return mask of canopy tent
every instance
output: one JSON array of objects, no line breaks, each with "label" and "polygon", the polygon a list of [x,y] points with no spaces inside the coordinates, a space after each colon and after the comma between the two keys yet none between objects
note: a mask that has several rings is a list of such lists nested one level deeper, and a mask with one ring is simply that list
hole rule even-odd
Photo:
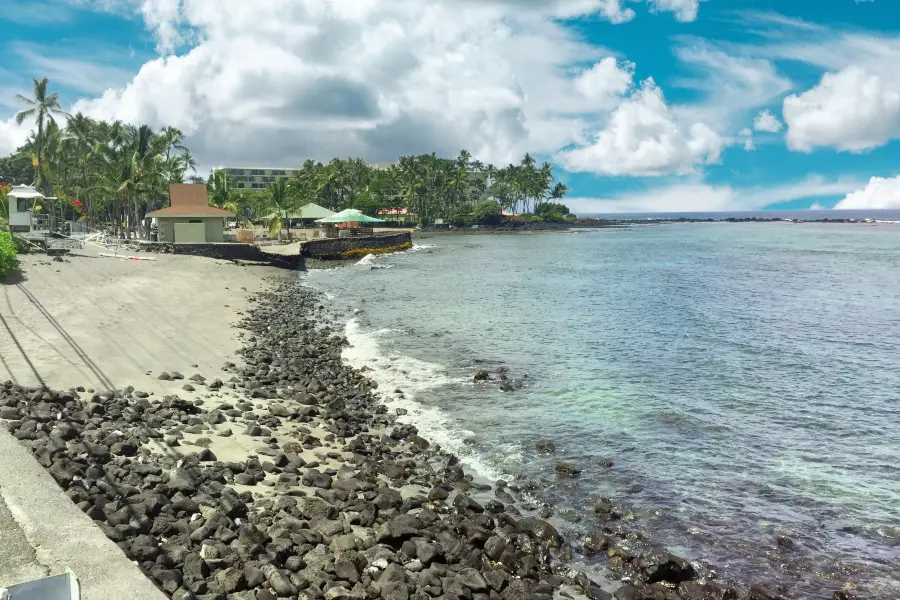
[{"label": "canopy tent", "polygon": [[[316,220],[329,217],[336,213],[313,203],[309,203],[295,211],[287,213],[287,218],[291,220]],[[265,220],[271,220],[279,216],[284,216],[274,212],[262,218]]]},{"label": "canopy tent", "polygon": [[317,220],[316,223],[325,224],[356,223],[381,223],[385,222],[381,219],[370,217],[355,209],[347,209],[329,217]]}]

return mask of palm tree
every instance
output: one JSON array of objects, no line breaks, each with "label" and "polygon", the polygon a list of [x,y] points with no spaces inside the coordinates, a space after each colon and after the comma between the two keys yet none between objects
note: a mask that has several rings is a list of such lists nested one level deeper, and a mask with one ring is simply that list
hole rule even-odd
[{"label": "palm tree", "polygon": [[275,210],[276,216],[270,224],[270,234],[274,235],[281,229],[285,222],[287,223],[288,237],[289,241],[291,238],[291,225],[289,213],[295,208],[290,196],[287,192],[287,186],[285,178],[277,178],[274,183],[270,185],[269,191],[272,206]]},{"label": "palm tree", "polygon": [[[525,155],[520,162],[501,168],[475,160],[466,149],[454,157],[438,157],[435,153],[403,157],[390,169],[376,169],[358,158],[334,159],[325,164],[308,159],[289,181],[279,181],[268,190],[246,190],[236,197],[233,183],[223,173],[213,173],[209,182],[210,202],[233,211],[244,223],[275,207],[276,219],[273,225],[277,231],[299,203],[315,202],[339,211],[359,203],[369,212],[384,208],[406,208],[417,215],[420,225],[434,222],[437,217],[463,220],[483,199],[492,198],[504,209],[541,212],[547,202],[560,202],[568,188],[554,180],[552,166],[544,162],[539,168],[531,155]],[[18,98],[29,105],[15,116],[20,124],[31,118],[37,124],[29,140],[12,157],[0,158],[0,178],[19,180],[32,169],[28,158],[35,157],[34,176],[42,191],[50,197],[55,190],[60,198],[80,197],[85,207],[85,219],[93,226],[112,222],[115,235],[123,231],[143,236],[143,214],[164,204],[169,184],[185,181],[204,183],[196,174],[196,160],[185,145],[183,132],[170,126],[155,130],[149,127],[93,120],[79,113],[68,117],[64,125],[59,127],[54,116],[62,114],[57,94],[49,92],[47,79],[34,80],[34,98]],[[55,226],[55,203],[50,206]]]},{"label": "palm tree", "polygon": [[568,189],[566,185],[560,182],[552,188],[549,198],[558,202],[565,196],[568,191]]},{"label": "palm tree", "polygon": [[96,124],[81,113],[68,117],[65,134],[66,139],[70,142],[72,151],[70,159],[74,161],[78,179],[78,184],[81,190],[80,197],[85,206],[87,221],[93,222],[95,210],[93,204],[91,190],[91,177],[93,173],[92,164],[97,157],[96,138]]},{"label": "palm tree", "polygon": [[219,169],[212,172],[207,185],[212,204],[220,208],[222,208],[232,200],[233,182],[224,169]]},{"label": "palm tree", "polygon": [[[49,79],[45,77],[41,80],[33,79],[33,99],[20,95],[16,95],[17,99],[30,107],[18,112],[15,116],[16,125],[20,125],[27,119],[34,119],[37,126],[37,133],[35,137],[35,146],[37,162],[37,180],[41,190],[47,196],[52,196],[52,188],[43,168],[43,150],[45,127],[47,123],[55,123],[55,115],[65,115],[60,106],[58,93],[48,91]],[[55,228],[55,210],[51,202],[51,228]]]}]

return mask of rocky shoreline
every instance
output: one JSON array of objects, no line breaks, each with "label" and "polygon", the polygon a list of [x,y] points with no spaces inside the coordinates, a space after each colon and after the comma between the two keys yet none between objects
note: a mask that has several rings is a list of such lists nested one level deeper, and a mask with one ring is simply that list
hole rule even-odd
[{"label": "rocky shoreline", "polygon": [[[226,363],[219,378],[195,374],[184,381],[185,392],[205,392],[191,402],[173,395],[158,399],[136,389],[53,391],[0,383],[0,415],[10,432],[28,448],[72,499],[162,591],[175,600],[269,600],[275,598],[349,600],[380,597],[389,600],[547,600],[561,596],[599,600],[611,598],[609,582],[596,582],[573,567],[573,548],[550,523],[516,508],[518,487],[501,481],[485,487],[463,471],[457,460],[419,436],[414,426],[398,424],[381,401],[372,381],[343,363],[340,355],[346,341],[324,323],[321,296],[292,277],[277,277],[270,291],[258,294],[239,326],[245,330],[242,366]],[[741,594],[679,557],[644,547],[616,517],[614,504],[599,502],[597,535],[577,543],[574,555],[608,554],[624,583],[613,592],[617,600],[735,599],[766,600],[780,597],[757,588]],[[163,373],[158,378],[183,379],[180,373]]]}]

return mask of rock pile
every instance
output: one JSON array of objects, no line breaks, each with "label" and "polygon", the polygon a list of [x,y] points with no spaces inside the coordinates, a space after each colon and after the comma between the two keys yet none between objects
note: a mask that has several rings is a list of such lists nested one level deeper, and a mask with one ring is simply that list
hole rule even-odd
[{"label": "rock pile", "polygon": [[[206,392],[206,398],[187,400],[172,395],[156,400],[132,388],[96,393],[79,388],[68,392],[23,388],[8,382],[0,386],[0,417],[74,501],[165,593],[175,600],[270,600],[278,598],[309,600],[432,600],[550,600],[558,593],[601,600],[612,596],[569,564],[573,550],[549,522],[521,514],[512,503],[516,489],[499,481],[492,497],[456,461],[417,435],[415,427],[398,424],[374,394],[374,383],[340,361],[345,340],[312,318],[323,309],[318,294],[293,280],[279,282],[271,292],[260,294],[241,325],[246,331],[242,365],[225,364],[228,381],[192,376],[188,385]],[[698,577],[691,564],[672,555],[646,550],[609,528],[577,549],[588,555],[606,552],[630,582],[614,594],[619,600],[736,599],[731,589]],[[233,435],[256,447],[238,460],[219,460],[217,448]],[[603,503],[596,508],[601,522],[615,517],[615,506]],[[163,373],[160,380],[182,379],[178,373]]]}]

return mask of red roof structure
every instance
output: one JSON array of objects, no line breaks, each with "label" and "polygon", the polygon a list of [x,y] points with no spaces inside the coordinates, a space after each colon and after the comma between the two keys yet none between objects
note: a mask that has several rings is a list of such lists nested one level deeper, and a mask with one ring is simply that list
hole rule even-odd
[{"label": "red roof structure", "polygon": [[215,207],[209,205],[206,184],[170,184],[169,192],[170,196],[170,207],[147,213],[146,217],[231,217],[236,216],[229,211]]}]

